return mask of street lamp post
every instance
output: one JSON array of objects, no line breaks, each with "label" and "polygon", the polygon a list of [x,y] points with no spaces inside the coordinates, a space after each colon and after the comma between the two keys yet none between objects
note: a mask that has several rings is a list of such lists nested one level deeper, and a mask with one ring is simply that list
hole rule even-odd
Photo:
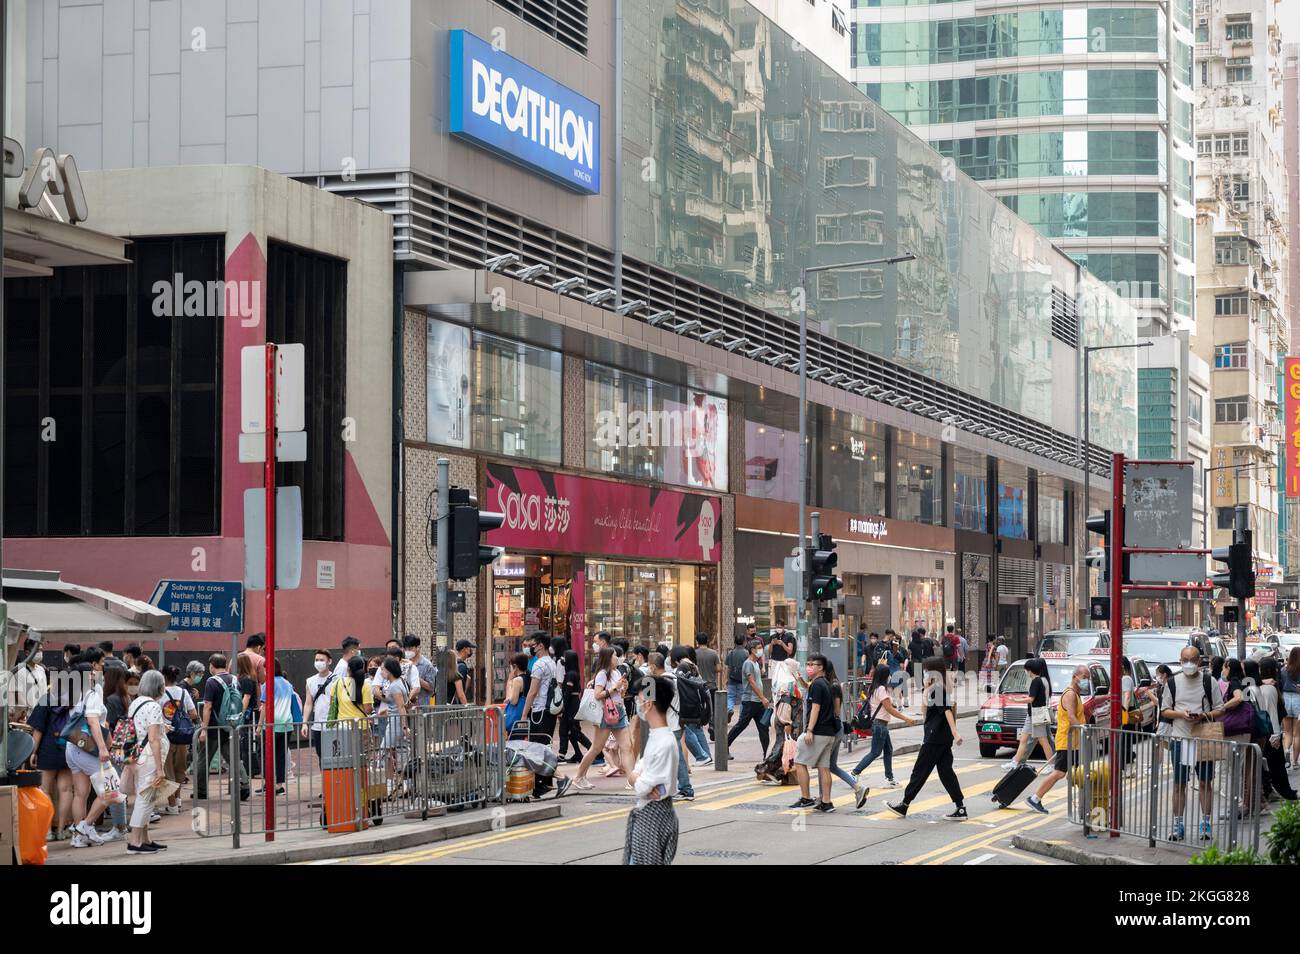
[{"label": "street lamp post", "polygon": [[[1089,366],[1091,354],[1095,351],[1145,348],[1153,346],[1154,342],[1148,340],[1135,343],[1085,346],[1083,353],[1083,418],[1083,469],[1084,475],[1083,500],[1083,515],[1086,519],[1091,510],[1090,491],[1090,476],[1091,472],[1090,453],[1090,383]],[[1092,595],[1091,584],[1091,573],[1088,571],[1086,590],[1090,600]],[[1085,529],[1085,543],[1090,543],[1087,539],[1087,532]]]},{"label": "street lamp post", "polygon": [[[807,546],[805,528],[808,502],[807,469],[807,303],[809,292],[806,281],[808,274],[833,270],[897,264],[915,260],[915,255],[907,253],[902,255],[878,259],[822,265],[805,266],[801,268],[798,290],[802,297],[799,324],[800,428],[799,433],[799,495],[798,536],[801,555]],[[797,605],[798,648],[797,657],[801,666],[808,656],[808,635],[804,581],[808,568],[805,564],[802,570]]]}]

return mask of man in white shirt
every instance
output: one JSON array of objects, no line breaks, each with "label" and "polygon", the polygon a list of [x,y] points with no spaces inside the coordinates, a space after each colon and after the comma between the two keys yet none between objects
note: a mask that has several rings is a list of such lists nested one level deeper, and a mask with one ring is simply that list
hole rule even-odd
[{"label": "man in white shirt", "polygon": [[1212,840],[1213,781],[1216,757],[1221,760],[1228,747],[1223,742],[1195,741],[1194,726],[1223,716],[1223,696],[1217,680],[1200,670],[1200,651],[1190,644],[1180,651],[1180,666],[1167,680],[1161,695],[1161,716],[1169,721],[1170,754],[1173,767],[1173,829],[1170,840],[1181,841],[1186,836],[1184,815],[1187,797],[1186,789],[1193,766],[1198,776],[1201,817],[1198,833],[1202,840]]},{"label": "man in white shirt", "polygon": [[[550,738],[554,733],[557,716],[549,713],[550,685],[556,678],[563,679],[562,663],[554,658],[544,639],[535,641],[536,660],[532,667],[530,684],[525,707],[531,722],[529,733],[533,741],[540,741],[539,737]],[[559,641],[562,646],[562,638],[557,637],[552,643]]]},{"label": "man in white shirt", "polygon": [[628,817],[623,858],[624,865],[670,865],[675,857],[678,838],[678,821],[673,805],[680,754],[679,744],[668,725],[667,716],[674,694],[671,682],[662,676],[642,679],[636,689],[635,704],[649,727],[645,750],[628,777],[638,799]]},{"label": "man in white shirt", "polygon": [[334,676],[339,679],[345,678],[348,673],[348,661],[359,653],[359,640],[354,636],[346,636],[341,643],[342,654],[340,659],[334,668]]},{"label": "man in white shirt", "polygon": [[[327,649],[323,648],[316,651],[314,661],[315,673],[306,680],[304,718],[311,718],[310,733],[310,744],[320,758],[321,749],[321,738],[329,714],[331,688],[339,677],[330,670],[332,655]],[[302,731],[302,737],[308,738],[308,727],[304,725]]]}]

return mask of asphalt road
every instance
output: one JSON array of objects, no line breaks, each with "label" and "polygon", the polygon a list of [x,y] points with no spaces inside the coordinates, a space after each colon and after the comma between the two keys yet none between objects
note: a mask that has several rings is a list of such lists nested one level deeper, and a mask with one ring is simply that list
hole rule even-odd
[{"label": "asphalt road", "polygon": [[[934,774],[902,820],[885,807],[900,797],[902,789],[884,788],[883,768],[878,760],[863,774],[873,789],[862,811],[855,811],[852,791],[836,779],[831,790],[838,811],[828,815],[787,808],[798,796],[797,787],[757,783],[747,768],[756,758],[739,758],[725,774],[706,767],[694,769],[695,802],[677,801],[680,835],[676,864],[1055,864],[1060,863],[1012,848],[1011,837],[1058,821],[1065,810],[1066,786],[1058,785],[1045,802],[1053,814],[1045,817],[1020,804],[1001,810],[988,795],[1003,774],[1009,752],[995,759],[980,759],[974,743],[973,720],[963,720],[960,728],[967,742],[956,750],[956,770],[971,818],[960,823],[943,819],[953,806]],[[593,774],[597,790],[563,796],[563,817],[549,821],[381,855],[331,859],[317,864],[407,865],[412,864],[619,864],[625,825],[632,798],[621,779],[604,780]],[[895,760],[895,777],[904,785],[916,755],[904,755]],[[866,751],[859,746],[853,755],[842,754],[840,762],[850,768]],[[896,744],[906,743],[918,729],[896,733]]]}]

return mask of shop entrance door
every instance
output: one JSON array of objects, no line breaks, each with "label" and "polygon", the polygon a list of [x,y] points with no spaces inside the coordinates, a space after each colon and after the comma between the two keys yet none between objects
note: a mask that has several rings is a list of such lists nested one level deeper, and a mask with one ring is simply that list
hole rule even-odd
[{"label": "shop entrance door", "polygon": [[1013,660],[1023,658],[1025,653],[1026,623],[1024,608],[1020,603],[1001,604],[998,608],[998,634],[1005,642]]}]

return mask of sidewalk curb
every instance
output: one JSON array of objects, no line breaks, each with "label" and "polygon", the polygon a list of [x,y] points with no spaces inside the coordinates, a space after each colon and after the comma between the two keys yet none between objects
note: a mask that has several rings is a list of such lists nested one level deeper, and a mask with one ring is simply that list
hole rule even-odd
[{"label": "sidewalk curb", "polygon": [[342,845],[329,840],[317,844],[232,850],[229,856],[188,860],[185,864],[214,865],[273,865],[320,860],[345,855],[350,856],[378,854],[425,845],[460,837],[492,831],[496,817],[504,817],[504,827],[509,828],[560,817],[561,811],[559,804],[543,804],[498,816],[486,811],[450,824],[433,827],[413,826],[389,833],[373,835],[369,840]]},{"label": "sidewalk curb", "polygon": [[1122,856],[1092,852],[1067,844],[1063,844],[1017,834],[1012,837],[1013,846],[1024,851],[1083,866],[1149,866],[1151,863]]}]

